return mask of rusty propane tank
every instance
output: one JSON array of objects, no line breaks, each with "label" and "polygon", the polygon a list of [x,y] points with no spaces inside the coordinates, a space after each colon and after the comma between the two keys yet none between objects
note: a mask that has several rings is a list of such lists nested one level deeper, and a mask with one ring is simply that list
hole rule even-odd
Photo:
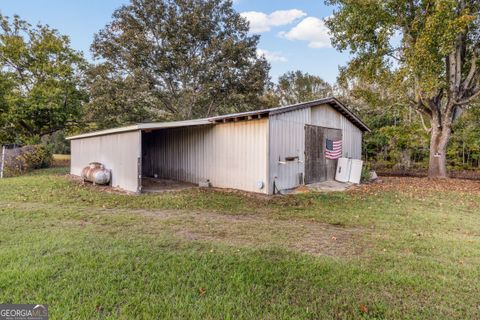
[{"label": "rusty propane tank", "polygon": [[87,181],[94,183],[92,184],[105,185],[109,183],[111,178],[111,174],[110,170],[106,169],[104,165],[98,162],[91,162],[88,167],[83,168],[81,175],[84,180]]}]

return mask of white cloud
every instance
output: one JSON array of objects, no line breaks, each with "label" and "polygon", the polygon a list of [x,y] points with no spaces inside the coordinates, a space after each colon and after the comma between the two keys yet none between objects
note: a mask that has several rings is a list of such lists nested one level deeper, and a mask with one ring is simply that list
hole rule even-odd
[{"label": "white cloud", "polygon": [[324,22],[325,21],[315,17],[308,17],[304,19],[289,31],[287,32],[280,32],[279,35],[289,40],[301,40],[309,42],[308,46],[312,48],[322,48],[331,47],[331,43],[329,33],[329,31]]},{"label": "white cloud", "polygon": [[296,9],[289,10],[283,10],[275,11],[268,15],[262,12],[253,11],[245,12],[241,13],[241,16],[245,18],[249,21],[250,25],[250,31],[253,33],[260,33],[270,31],[272,27],[285,25],[289,24],[293,22],[297,19],[302,17],[306,15],[306,13],[300,10]]},{"label": "white cloud", "polygon": [[265,58],[266,59],[271,62],[287,62],[287,58],[282,55],[278,52],[273,52],[263,49],[257,49],[257,55],[260,56],[264,56]]}]

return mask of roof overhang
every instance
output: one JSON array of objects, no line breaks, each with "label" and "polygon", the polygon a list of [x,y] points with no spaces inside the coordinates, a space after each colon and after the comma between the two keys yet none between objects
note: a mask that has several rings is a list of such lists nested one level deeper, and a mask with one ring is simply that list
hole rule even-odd
[{"label": "roof overhang", "polygon": [[170,128],[189,127],[193,126],[210,125],[214,124],[210,120],[206,119],[199,119],[195,120],[180,121],[166,122],[141,123],[129,126],[98,131],[67,137],[66,140],[71,140],[80,139],[98,136],[130,132],[135,131],[149,131],[165,129]]}]

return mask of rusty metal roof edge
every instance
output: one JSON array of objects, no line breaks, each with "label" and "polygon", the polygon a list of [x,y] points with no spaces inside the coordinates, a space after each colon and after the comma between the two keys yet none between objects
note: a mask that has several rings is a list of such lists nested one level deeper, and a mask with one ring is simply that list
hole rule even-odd
[{"label": "rusty metal roof edge", "polygon": [[140,130],[159,129],[168,128],[181,127],[190,126],[205,125],[212,124],[212,122],[207,118],[202,118],[200,119],[184,120],[180,121],[160,122],[145,123],[141,123],[137,124],[137,125]]},{"label": "rusty metal roof edge", "polygon": [[168,122],[139,123],[134,125],[109,129],[71,136],[66,138],[66,140],[72,140],[98,136],[134,131],[141,130],[151,130],[167,128],[181,127],[212,124],[219,120],[263,114],[273,115],[301,109],[315,106],[323,104],[330,104],[339,111],[345,112],[348,117],[347,118],[364,131],[371,132],[370,128],[356,115],[351,111],[337,99],[334,96],[310,101],[296,104],[266,109],[257,110],[231,114],[199,119],[188,120]]},{"label": "rusty metal roof edge", "polygon": [[292,111],[315,106],[323,104],[330,104],[338,110],[339,109],[347,114],[347,118],[363,131],[371,132],[370,128],[355,114],[350,110],[336,98],[332,96],[333,97],[328,97],[300,103],[272,108],[250,111],[239,113],[230,114],[207,118],[212,121],[249,116],[249,115],[266,114],[273,115]]}]

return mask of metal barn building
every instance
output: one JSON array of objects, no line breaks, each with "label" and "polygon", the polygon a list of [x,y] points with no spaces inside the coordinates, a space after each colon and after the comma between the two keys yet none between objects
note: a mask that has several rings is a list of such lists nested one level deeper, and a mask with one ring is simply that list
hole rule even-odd
[{"label": "metal barn building", "polygon": [[135,192],[142,192],[142,177],[153,177],[195,183],[209,181],[213,187],[236,189],[269,194],[296,187],[300,185],[334,179],[337,160],[329,160],[325,158],[325,139],[341,139],[343,143],[343,157],[361,159],[362,133],[370,130],[361,120],[339,101],[334,98],[326,98],[305,103],[293,105],[195,120],[159,123],[147,123],[100,131],[69,137],[71,141],[71,174],[80,175],[83,168],[91,162],[100,162],[112,171],[112,186]]}]

